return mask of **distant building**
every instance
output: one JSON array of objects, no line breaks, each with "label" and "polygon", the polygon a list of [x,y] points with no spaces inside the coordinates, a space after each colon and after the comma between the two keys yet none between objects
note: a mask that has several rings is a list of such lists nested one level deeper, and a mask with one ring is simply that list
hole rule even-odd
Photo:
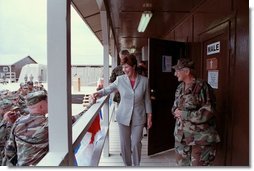
[{"label": "distant building", "polygon": [[29,81],[33,81],[45,82],[43,83],[47,82],[47,66],[42,64],[26,64],[22,69],[20,74],[19,77],[18,81],[19,83]]},{"label": "distant building", "polygon": [[37,64],[37,62],[29,56],[23,58],[19,57],[11,57],[5,56],[7,57],[3,60],[1,60],[0,67],[0,78],[4,78],[8,81],[9,81],[11,77],[11,81],[13,82],[16,82],[18,80],[22,67],[28,64]]},{"label": "distant building", "polygon": [[[80,78],[80,82],[81,86],[96,86],[97,82],[99,78],[103,78],[103,65],[72,65],[72,69],[71,67],[72,73],[71,72],[72,78],[78,77]],[[109,73],[111,76],[112,69],[111,65],[109,69]]]}]

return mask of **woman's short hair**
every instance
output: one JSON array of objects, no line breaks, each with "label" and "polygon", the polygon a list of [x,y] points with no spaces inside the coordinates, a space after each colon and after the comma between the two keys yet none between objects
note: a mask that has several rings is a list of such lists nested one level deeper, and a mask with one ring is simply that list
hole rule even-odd
[{"label": "woman's short hair", "polygon": [[134,67],[134,65],[137,69],[137,60],[135,55],[134,54],[131,54],[127,55],[127,56],[123,58],[122,63],[123,64],[127,64],[131,66],[132,67]]},{"label": "woman's short hair", "polygon": [[119,54],[124,56],[129,55],[129,51],[127,50],[121,50]]}]

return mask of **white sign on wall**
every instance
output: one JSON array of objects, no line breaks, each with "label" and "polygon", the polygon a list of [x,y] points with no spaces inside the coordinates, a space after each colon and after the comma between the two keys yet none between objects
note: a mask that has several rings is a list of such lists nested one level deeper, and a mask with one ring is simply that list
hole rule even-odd
[{"label": "white sign on wall", "polygon": [[172,68],[171,70],[172,66],[172,56],[162,56],[162,72],[171,72]]},{"label": "white sign on wall", "polygon": [[220,41],[207,45],[207,55],[215,54],[220,52]]},{"label": "white sign on wall", "polygon": [[219,74],[218,70],[210,70],[212,71],[208,71],[208,85],[209,83],[211,87],[215,89],[218,89],[218,78]]}]

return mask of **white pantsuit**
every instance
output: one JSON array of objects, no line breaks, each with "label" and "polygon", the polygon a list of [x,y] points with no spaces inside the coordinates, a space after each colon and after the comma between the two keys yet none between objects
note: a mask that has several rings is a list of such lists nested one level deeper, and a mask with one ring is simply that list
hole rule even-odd
[{"label": "white pantsuit", "polygon": [[148,78],[140,75],[137,75],[133,89],[130,82],[130,81],[127,75],[122,75],[117,77],[115,81],[107,87],[99,91],[100,96],[103,96],[115,91],[118,90],[121,96],[121,100],[118,108],[116,112],[116,119],[119,124],[120,137],[122,156],[124,162],[126,166],[132,166],[131,153],[132,155],[133,163],[136,167],[140,164],[141,150],[142,144],[141,144],[143,128],[147,118],[146,115],[148,113],[152,113],[149,85]]}]

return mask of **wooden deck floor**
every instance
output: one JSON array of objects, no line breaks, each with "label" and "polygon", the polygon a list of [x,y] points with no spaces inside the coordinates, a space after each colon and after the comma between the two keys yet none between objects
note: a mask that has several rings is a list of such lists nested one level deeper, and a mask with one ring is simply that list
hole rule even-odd
[{"label": "wooden deck floor", "polygon": [[[115,167],[119,167],[124,166],[124,164],[120,155],[120,146],[119,131],[117,122],[111,121],[110,127],[109,130],[109,141],[110,147],[109,151],[110,155],[109,157],[106,157],[102,155],[99,164],[99,166],[107,167],[108,166]],[[170,150],[162,153],[151,156],[147,156],[147,136],[144,136],[143,140],[142,141],[142,153],[141,162],[140,166],[145,167],[174,167],[175,165],[174,150]]]}]

